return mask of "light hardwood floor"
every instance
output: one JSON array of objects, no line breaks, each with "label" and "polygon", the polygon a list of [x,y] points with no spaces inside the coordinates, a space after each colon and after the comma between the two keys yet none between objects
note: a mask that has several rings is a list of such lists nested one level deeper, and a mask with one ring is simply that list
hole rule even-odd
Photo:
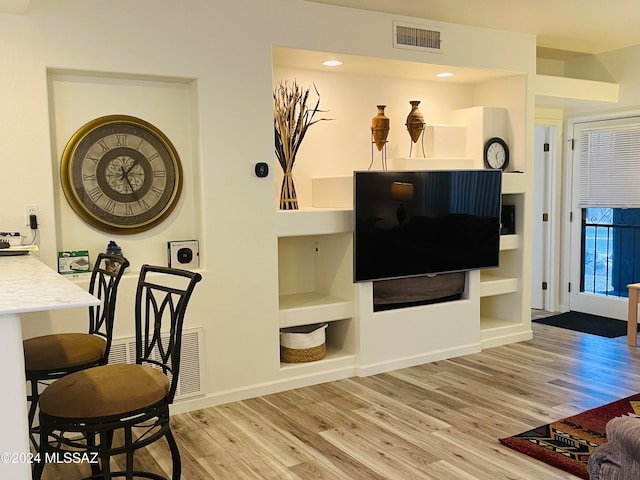
[{"label": "light hardwood floor", "polygon": [[[611,339],[578,333],[533,323],[534,340],[490,349],[479,353],[368,377],[342,380],[173,416],[172,426],[181,449],[184,480],[305,479],[366,480],[547,480],[572,479],[576,477],[502,446],[498,439],[640,392],[640,349],[626,345],[626,337]],[[136,457],[148,468],[159,472],[170,471],[166,443],[158,442]],[[78,478],[78,466],[48,466],[45,470],[45,480]]]}]

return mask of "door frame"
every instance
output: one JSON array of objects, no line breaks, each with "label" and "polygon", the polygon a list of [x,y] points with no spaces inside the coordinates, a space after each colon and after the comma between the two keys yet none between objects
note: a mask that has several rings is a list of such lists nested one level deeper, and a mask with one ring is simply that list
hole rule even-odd
[{"label": "door frame", "polygon": [[[594,114],[586,115],[567,119],[567,140],[564,144],[563,180],[562,185],[562,227],[561,231],[562,239],[561,253],[563,258],[560,275],[560,300],[559,311],[569,311],[571,307],[571,294],[568,287],[571,281],[572,258],[571,239],[573,227],[572,222],[581,222],[580,212],[572,212],[573,200],[573,157],[572,142],[576,125],[597,122],[640,117],[640,110],[630,110],[625,112]],[[579,289],[580,285],[571,285],[572,290]]]},{"label": "door frame", "polygon": [[[551,134],[549,140],[550,148],[547,160],[547,167],[544,181],[548,184],[546,191],[549,219],[545,233],[543,228],[543,257],[545,264],[547,287],[547,292],[544,296],[546,311],[560,311],[561,305],[560,287],[561,283],[561,265],[559,260],[561,256],[561,226],[563,222],[563,213],[561,208],[563,191],[562,187],[563,172],[562,168],[563,148],[563,113],[561,109],[545,108],[536,108],[535,127],[543,127],[550,128]],[[533,186],[533,196],[545,194],[543,186]],[[541,222],[541,219],[533,219],[533,221]]]}]

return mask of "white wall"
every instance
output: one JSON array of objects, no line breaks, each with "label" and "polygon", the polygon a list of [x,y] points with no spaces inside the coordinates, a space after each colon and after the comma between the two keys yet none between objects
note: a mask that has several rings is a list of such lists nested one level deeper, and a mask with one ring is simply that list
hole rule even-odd
[{"label": "white wall", "polygon": [[[408,157],[411,141],[405,125],[411,106],[408,100],[421,100],[419,107],[429,125],[449,123],[451,109],[466,108],[474,105],[475,86],[460,84],[446,84],[421,80],[400,79],[382,75],[378,76],[351,74],[342,74],[338,71],[324,72],[286,68],[274,68],[274,81],[296,79],[302,86],[309,87],[315,84],[321,96],[321,108],[330,110],[322,116],[332,119],[311,126],[299,151],[294,170],[296,187],[299,191],[300,207],[311,207],[311,178],[315,176],[350,175],[353,170],[367,170],[372,161],[371,118],[377,114],[376,104],[386,105],[385,114],[391,120],[386,153],[388,159],[403,157]],[[380,152],[374,148],[372,170],[382,170]],[[278,186],[282,178],[281,170],[278,170]]]},{"label": "white wall", "polygon": [[616,105],[604,105],[597,107],[574,108],[566,112],[568,116],[581,116],[596,112],[624,111],[637,108],[640,103],[640,65],[638,61],[640,54],[640,45],[635,46],[596,55],[580,57],[567,63],[566,67],[567,75],[579,78],[595,78],[590,73],[605,70],[610,77],[610,81],[619,84],[619,98]]},{"label": "white wall", "polygon": [[[206,372],[205,387],[210,403],[276,389],[282,379],[278,357],[277,239],[275,232],[277,166],[273,155],[271,50],[273,45],[499,70],[530,73],[535,71],[535,41],[533,36],[443,24],[449,38],[445,52],[435,57],[408,50],[393,50],[390,38],[393,16],[291,0],[182,1],[120,0],[31,0],[27,15],[0,15],[0,145],[2,150],[0,181],[3,203],[0,218],[0,229],[26,231],[22,223],[24,203],[40,205],[41,259],[54,268],[58,249],[86,247],[98,252],[107,237],[77,221],[62,199],[56,171],[64,139],[90,117],[108,112],[151,116],[178,145],[189,169],[182,208],[159,228],[139,237],[117,238],[135,265],[159,260],[161,245],[179,235],[197,235],[201,242],[204,281],[198,285],[186,323],[205,326]],[[381,78],[366,79],[355,76],[342,86],[328,74],[298,72],[298,80],[317,80],[324,102],[335,121],[313,126],[299,160],[300,192],[304,204],[309,202],[306,178],[311,174],[337,174],[367,166],[370,160],[369,127],[382,91],[392,119],[393,154],[409,147],[402,126],[408,112],[408,97],[424,97],[424,113],[429,120],[446,121],[441,99],[466,105],[470,93],[466,87],[441,87],[433,97],[429,82],[405,82],[399,92]],[[84,327],[83,311],[74,311],[24,316],[24,336]],[[179,80],[176,99],[160,99],[161,107],[140,104],[155,101],[150,91],[122,102],[112,100],[118,88],[142,78],[156,83]],[[129,335],[135,271],[123,281],[115,336]],[[118,81],[99,83],[84,91],[81,81],[68,82],[73,74],[110,76]],[[264,180],[253,176],[253,165],[260,160],[269,163],[272,174]],[[275,77],[293,73],[276,69]]]}]

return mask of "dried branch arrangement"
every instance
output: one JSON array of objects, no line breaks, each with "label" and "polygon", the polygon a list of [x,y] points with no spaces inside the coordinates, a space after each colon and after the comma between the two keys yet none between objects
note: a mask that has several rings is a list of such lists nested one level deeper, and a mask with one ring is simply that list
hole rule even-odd
[{"label": "dried branch arrangement", "polygon": [[292,172],[298,150],[304,138],[309,127],[317,122],[331,119],[325,118],[315,118],[316,114],[325,112],[319,108],[320,102],[320,95],[314,83],[313,87],[317,99],[312,108],[308,104],[311,89],[302,89],[297,82],[280,81],[274,91],[274,117],[275,153],[284,173],[280,201],[280,209],[290,210],[298,208],[297,198],[293,181]]}]

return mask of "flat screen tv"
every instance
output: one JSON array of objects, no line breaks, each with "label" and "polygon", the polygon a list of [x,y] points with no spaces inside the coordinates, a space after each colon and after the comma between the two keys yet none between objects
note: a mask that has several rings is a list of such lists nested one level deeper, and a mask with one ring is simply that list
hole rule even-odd
[{"label": "flat screen tv", "polygon": [[354,282],[362,282],[497,267],[499,261],[501,195],[502,172],[497,170],[441,170],[435,171],[354,171]]}]

